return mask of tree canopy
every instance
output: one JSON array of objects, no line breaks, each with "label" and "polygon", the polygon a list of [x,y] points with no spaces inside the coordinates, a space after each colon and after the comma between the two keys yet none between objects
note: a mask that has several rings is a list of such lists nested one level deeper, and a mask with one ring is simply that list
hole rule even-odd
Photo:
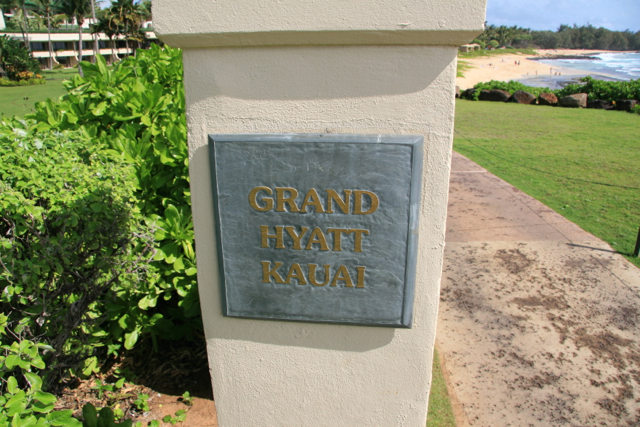
[{"label": "tree canopy", "polygon": [[484,46],[495,40],[499,46],[512,46],[521,48],[532,47],[538,47],[546,49],[566,48],[579,49],[626,50],[640,50],[640,31],[634,33],[628,30],[624,31],[612,31],[602,27],[598,28],[591,25],[579,26],[575,25],[571,26],[562,24],[556,31],[534,31],[528,28],[486,25],[484,31],[475,41]]}]

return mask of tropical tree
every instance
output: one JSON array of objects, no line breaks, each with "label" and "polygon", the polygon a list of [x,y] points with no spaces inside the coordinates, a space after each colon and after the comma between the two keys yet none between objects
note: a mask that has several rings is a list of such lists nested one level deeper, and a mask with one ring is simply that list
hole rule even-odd
[{"label": "tropical tree", "polygon": [[113,39],[115,36],[119,34],[119,27],[113,15],[106,13],[101,16],[98,20],[97,23],[92,26],[92,33],[94,34],[103,33],[109,38],[112,52],[112,56],[115,58],[116,55],[115,50],[115,43]]},{"label": "tropical tree", "polygon": [[23,24],[20,26],[23,37],[23,41],[26,49],[30,52],[28,25],[27,19],[28,19],[27,11],[27,7],[31,6],[31,3],[26,0],[0,0],[0,9],[7,10],[18,10],[19,12],[14,13],[14,19],[18,20]]},{"label": "tropical tree", "polygon": [[53,51],[53,47],[51,35],[52,23],[56,14],[58,7],[59,0],[34,0],[36,7],[36,12],[41,15],[45,16],[48,33],[49,63],[49,69],[52,69],[54,56]]},{"label": "tropical tree", "polygon": [[119,28],[120,33],[124,35],[126,46],[128,52],[129,46],[128,40],[136,41],[139,47],[140,43],[144,37],[140,29],[144,19],[145,11],[143,7],[134,3],[134,0],[116,0],[112,5],[109,11]]},{"label": "tropical tree", "polygon": [[86,17],[91,11],[91,0],[59,0],[59,10],[70,19],[75,19],[78,27],[79,38],[78,47],[78,66],[79,74],[84,77],[81,65],[82,57],[83,40],[82,39],[82,26]]},{"label": "tropical tree", "polygon": [[3,68],[10,80],[20,80],[20,73],[27,71],[37,73],[40,69],[40,64],[38,60],[32,57],[25,47],[17,40],[6,35],[0,36],[0,68]]}]

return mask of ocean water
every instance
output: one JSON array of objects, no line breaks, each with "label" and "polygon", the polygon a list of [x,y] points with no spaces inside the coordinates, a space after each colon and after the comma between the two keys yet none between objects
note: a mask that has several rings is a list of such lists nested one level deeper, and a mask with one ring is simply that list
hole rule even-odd
[{"label": "ocean water", "polygon": [[[537,62],[547,64],[551,67],[556,67],[569,69],[581,72],[579,77],[590,76],[594,78],[604,80],[631,80],[640,79],[640,53],[636,52],[622,52],[618,53],[603,53],[595,55],[590,55],[601,59],[597,60],[551,59],[540,60]],[[571,78],[563,76],[538,76],[540,77],[521,79],[519,81],[530,86],[543,87],[549,87],[553,89],[559,88],[567,83],[571,82]]]}]

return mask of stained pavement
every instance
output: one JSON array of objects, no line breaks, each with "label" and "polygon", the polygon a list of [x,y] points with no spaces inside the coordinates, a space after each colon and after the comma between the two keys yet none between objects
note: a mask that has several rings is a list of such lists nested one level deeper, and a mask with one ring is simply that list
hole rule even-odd
[{"label": "stained pavement", "polygon": [[452,397],[459,426],[625,426],[640,425],[640,356],[638,317],[640,313],[640,271],[603,242],[543,205],[459,154],[454,153],[451,176],[445,254],[438,325],[437,342]]}]

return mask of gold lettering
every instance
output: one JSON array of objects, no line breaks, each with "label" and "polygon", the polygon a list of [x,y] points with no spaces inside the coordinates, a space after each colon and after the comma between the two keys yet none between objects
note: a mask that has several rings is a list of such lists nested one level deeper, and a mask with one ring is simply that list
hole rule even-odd
[{"label": "gold lettering", "polygon": [[364,266],[358,266],[356,267],[357,271],[357,284],[356,288],[364,288],[364,284],[365,268]]},{"label": "gold lettering", "polygon": [[[353,214],[360,214],[364,215],[366,214],[370,214],[376,211],[379,206],[379,199],[377,195],[372,192],[364,190],[355,190],[354,193],[355,205]],[[367,195],[370,199],[371,203],[369,209],[366,211],[362,211],[363,199],[363,195]]]},{"label": "gold lettering", "polygon": [[301,268],[299,264],[298,263],[294,263],[290,268],[290,269],[286,278],[286,284],[291,284],[291,279],[297,279],[299,285],[306,285],[307,283]]},{"label": "gold lettering", "polygon": [[307,212],[307,206],[315,206],[315,213],[323,213],[325,212],[323,207],[319,196],[317,192],[313,187],[307,193],[301,206],[300,209],[301,212]]},{"label": "gold lettering", "polygon": [[283,232],[284,226],[275,226],[276,234],[272,235],[268,234],[269,232],[269,226],[265,225],[260,225],[261,233],[261,248],[268,248],[270,247],[268,239],[272,238],[276,238],[276,243],[275,248],[280,249],[284,249],[285,247],[283,241]]},{"label": "gold lettering", "polygon": [[296,250],[300,250],[302,249],[301,244],[301,240],[308,230],[308,227],[301,227],[301,229],[300,234],[296,234],[295,229],[293,226],[288,226],[284,228],[286,229],[286,230],[293,240],[293,245],[292,249]]},{"label": "gold lettering", "polygon": [[309,270],[309,280],[312,285],[317,286],[326,286],[330,279],[330,265],[324,265],[324,270],[325,276],[324,283],[320,283],[316,281],[316,268],[319,266],[315,264],[308,264]]},{"label": "gold lettering", "polygon": [[261,200],[267,204],[264,207],[260,207],[257,203],[258,192],[263,191],[270,195],[273,193],[271,189],[267,187],[260,186],[253,188],[249,194],[249,202],[251,207],[258,211],[265,212],[273,209],[273,198],[263,197]]},{"label": "gold lettering", "polygon": [[333,208],[332,202],[335,201],[344,214],[348,214],[350,210],[350,197],[352,190],[343,190],[345,196],[344,199],[340,198],[336,191],[329,189],[326,190],[328,198],[327,199],[327,208],[326,213],[334,213]]},{"label": "gold lettering", "polygon": [[263,261],[265,262],[261,262],[263,271],[263,278],[262,282],[267,283],[271,283],[270,277],[274,277],[275,283],[280,284],[284,284],[285,282],[279,274],[278,275],[277,269],[281,267],[284,264],[280,262],[274,262],[274,267],[275,268],[271,269],[271,262],[267,261]]},{"label": "gold lettering", "polygon": [[352,281],[348,271],[344,265],[343,265],[338,268],[330,286],[334,287],[337,286],[337,282],[340,281],[344,281],[345,283],[345,287],[353,287]]},{"label": "gold lettering", "polygon": [[362,252],[362,236],[365,235],[369,235],[369,231],[368,230],[360,229],[351,229],[346,232],[349,233],[353,233],[355,234],[354,243],[354,251],[357,252]]},{"label": "gold lettering", "polygon": [[328,252],[329,248],[327,244],[326,239],[322,231],[318,226],[312,232],[310,236],[309,240],[305,249],[309,250],[313,248],[312,244],[320,244],[320,250]]},{"label": "gold lettering", "polygon": [[[285,204],[289,204],[289,212],[300,212],[300,210],[296,204],[295,200],[298,196],[298,192],[296,189],[288,187],[276,187],[277,202],[276,211],[279,212],[286,212],[285,207],[284,209]],[[289,196],[285,198],[285,192],[289,192]]]},{"label": "gold lettering", "polygon": [[334,245],[333,251],[342,251],[341,246],[341,239],[342,233],[348,233],[350,232],[346,229],[331,228],[327,229],[327,233],[333,233]]}]

